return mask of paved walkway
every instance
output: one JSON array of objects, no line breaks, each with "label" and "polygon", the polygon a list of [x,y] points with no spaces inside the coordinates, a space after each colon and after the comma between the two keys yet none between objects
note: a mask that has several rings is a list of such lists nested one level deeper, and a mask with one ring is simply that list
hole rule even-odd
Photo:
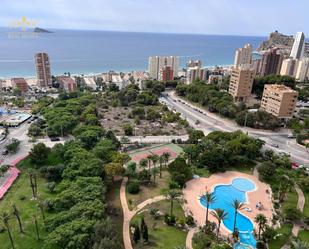
[{"label": "paved walkway", "polygon": [[[298,197],[297,208],[302,212],[303,212],[305,203],[305,198],[303,193],[301,189],[297,186],[295,186],[295,189],[297,193]],[[298,236],[299,231],[301,227],[301,223],[298,222],[294,222],[293,225],[292,233],[294,236]]]},{"label": "paved walkway", "polygon": [[187,234],[186,241],[186,249],[193,249],[192,242],[193,237],[194,235],[198,230],[198,228],[196,227],[192,228],[190,228]]},{"label": "paved walkway", "polygon": [[127,200],[126,197],[126,185],[128,181],[128,177],[124,177],[122,183],[121,182],[120,195],[121,204],[122,206],[124,219],[123,224],[123,241],[125,248],[126,249],[133,249],[130,236],[130,222],[133,217],[142,209],[146,206],[155,202],[161,201],[162,200],[166,198],[166,197],[162,195],[152,198],[148,199],[141,203],[131,211],[128,206]]}]

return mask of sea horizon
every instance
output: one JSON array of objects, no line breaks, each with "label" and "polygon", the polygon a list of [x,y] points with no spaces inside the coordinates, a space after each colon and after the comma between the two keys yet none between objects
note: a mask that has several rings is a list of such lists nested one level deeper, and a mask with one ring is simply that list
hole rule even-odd
[{"label": "sea horizon", "polygon": [[51,65],[51,71],[53,75],[59,75],[69,71],[72,75],[92,75],[110,71],[122,72],[141,71],[148,71],[148,56],[167,56],[171,55],[180,57],[180,69],[185,67],[186,62],[190,59],[202,60],[204,67],[225,66],[229,66],[233,64],[235,50],[249,43],[256,49],[261,42],[268,38],[261,36],[223,35],[164,33],[144,32],[110,31],[78,30],[51,29],[45,28],[54,33],[36,33],[38,37],[28,38],[17,38],[13,39],[9,37],[10,32],[16,32],[10,28],[0,27],[0,75],[1,79],[16,77],[35,78],[34,53],[45,51],[49,54]]}]

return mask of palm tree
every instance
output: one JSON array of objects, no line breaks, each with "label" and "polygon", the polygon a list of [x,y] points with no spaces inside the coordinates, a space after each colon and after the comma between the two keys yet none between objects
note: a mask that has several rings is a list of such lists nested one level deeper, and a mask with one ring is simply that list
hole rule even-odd
[{"label": "palm tree", "polygon": [[37,239],[40,240],[40,238],[38,224],[36,216],[34,214],[33,218],[36,229]]},{"label": "palm tree", "polygon": [[293,244],[294,249],[309,249],[309,244],[306,242],[299,240],[297,241],[292,241],[292,246]]},{"label": "palm tree", "polygon": [[233,209],[234,207],[235,213],[234,220],[233,233],[235,232],[236,224],[237,217],[238,211],[243,209],[245,205],[246,204],[242,202],[236,199],[235,199],[232,204]]},{"label": "palm tree", "polygon": [[279,191],[279,201],[282,203],[285,199],[286,193],[291,190],[291,189],[294,185],[294,182],[288,177],[289,176],[283,175],[280,182]]},{"label": "palm tree", "polygon": [[260,241],[260,238],[261,230],[264,229],[264,228],[267,223],[267,217],[266,219],[265,215],[261,214],[258,214],[257,216],[256,214],[255,221],[258,225],[258,237]]},{"label": "palm tree", "polygon": [[156,163],[157,163],[159,159],[158,155],[153,155],[151,158],[151,160],[153,165],[153,169],[154,183],[156,182]]},{"label": "palm tree", "polygon": [[151,174],[151,164],[153,155],[149,155],[147,156],[148,166],[149,174]]},{"label": "palm tree", "polygon": [[12,206],[13,210],[13,214],[16,218],[18,222],[20,231],[20,233],[24,233],[22,225],[19,211],[14,203]]},{"label": "palm tree", "polygon": [[9,221],[11,217],[10,216],[8,212],[4,211],[0,214],[0,219],[3,224],[6,228],[8,233],[11,244],[13,249],[15,249],[15,248],[11,232],[10,227]]},{"label": "palm tree", "polygon": [[169,152],[164,152],[162,155],[164,159],[165,165],[165,167],[167,167],[167,163],[168,163],[171,156]]},{"label": "palm tree", "polygon": [[171,203],[170,216],[174,215],[173,214],[173,208],[174,200],[180,196],[181,196],[181,192],[179,190],[171,189],[173,190],[169,190],[166,194],[166,196],[170,201]]},{"label": "palm tree", "polygon": [[215,209],[213,210],[215,211],[211,211],[211,213],[218,222],[217,235],[216,234],[217,239],[217,243],[218,242],[220,227],[222,221],[226,219],[227,219],[228,213],[224,211],[226,210],[224,210],[219,208]]},{"label": "palm tree", "polygon": [[159,155],[159,163],[160,167],[159,170],[160,174],[160,178],[162,178],[162,166],[165,161],[164,157],[163,156],[162,154],[160,157]]},{"label": "palm tree", "polygon": [[39,200],[37,204],[37,205],[40,210],[42,217],[44,225],[45,225],[45,212],[44,210],[46,205],[44,201],[43,200]]},{"label": "palm tree", "polygon": [[139,165],[141,168],[145,169],[146,168],[148,164],[148,160],[145,158],[144,158],[140,160]]},{"label": "palm tree", "polygon": [[205,225],[207,225],[208,221],[209,206],[215,202],[216,200],[215,201],[215,196],[213,192],[206,191],[201,197],[202,198],[204,198],[206,202],[206,214]]}]

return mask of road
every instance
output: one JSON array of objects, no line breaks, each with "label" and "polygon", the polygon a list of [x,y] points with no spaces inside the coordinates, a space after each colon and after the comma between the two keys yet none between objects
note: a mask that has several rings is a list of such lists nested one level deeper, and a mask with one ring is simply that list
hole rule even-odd
[{"label": "road", "polygon": [[[30,151],[34,144],[41,142],[43,142],[46,146],[51,147],[58,143],[62,143],[71,138],[62,139],[59,141],[51,142],[49,138],[39,139],[36,140],[35,143],[30,142],[30,137],[27,136],[29,125],[31,124],[25,123],[17,127],[9,128],[9,133],[6,139],[0,142],[0,161],[1,165],[12,164],[12,161],[27,155]],[[6,145],[10,144],[10,143],[13,138],[18,139],[20,142],[19,150],[14,154],[2,155],[2,151],[4,151]]]},{"label": "road", "polygon": [[[202,130],[206,135],[211,132],[216,131],[221,131],[232,132],[237,130],[241,130],[249,134],[250,136],[264,140],[266,142],[264,148],[267,149],[271,149],[278,153],[282,152],[286,153],[290,155],[293,162],[309,166],[309,154],[307,150],[302,146],[298,145],[293,139],[288,138],[288,135],[292,133],[286,129],[281,130],[277,132],[271,131],[259,130],[247,127],[242,127],[238,125],[233,121],[221,117],[204,109],[199,108],[193,105],[188,102],[183,100],[176,96],[175,92],[171,92],[167,93],[164,93],[162,97],[160,97],[160,102],[165,103],[169,108],[181,113],[181,116],[188,121],[191,126],[196,129]],[[278,148],[273,147],[274,144],[278,145]]]}]

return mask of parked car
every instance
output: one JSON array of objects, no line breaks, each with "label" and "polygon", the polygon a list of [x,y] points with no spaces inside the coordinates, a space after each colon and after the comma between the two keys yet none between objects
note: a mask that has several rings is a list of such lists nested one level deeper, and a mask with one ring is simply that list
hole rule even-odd
[{"label": "parked car", "polygon": [[8,149],[7,151],[6,149],[2,151],[2,155],[7,155],[8,153]]},{"label": "parked car", "polygon": [[279,148],[279,145],[277,144],[271,144],[271,146],[275,148]]},{"label": "parked car", "polygon": [[51,137],[50,140],[53,141],[60,141],[60,138],[58,137]]}]

